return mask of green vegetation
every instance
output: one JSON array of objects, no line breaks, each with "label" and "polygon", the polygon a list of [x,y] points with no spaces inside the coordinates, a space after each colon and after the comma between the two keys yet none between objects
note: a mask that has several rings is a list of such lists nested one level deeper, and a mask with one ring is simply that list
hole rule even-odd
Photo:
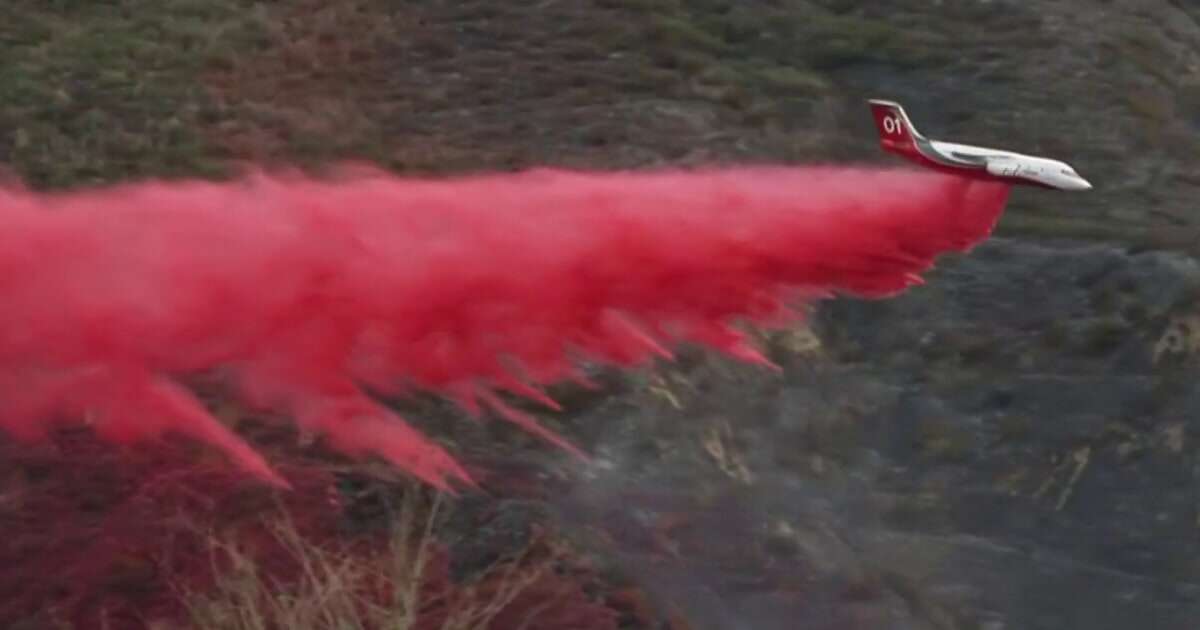
[{"label": "green vegetation", "polygon": [[1088,323],[1083,330],[1083,352],[1090,355],[1104,355],[1111,352],[1121,345],[1124,341],[1130,337],[1130,326],[1118,317],[1102,317]]},{"label": "green vegetation", "polygon": [[4,130],[12,166],[36,185],[56,186],[112,180],[134,176],[160,176],[215,173],[222,152],[201,130],[231,113],[219,110],[207,93],[200,79],[207,68],[227,64],[264,42],[260,15],[238,0],[137,0],[119,3],[18,0],[7,9],[0,33],[0,129]]},{"label": "green vegetation", "polygon": [[[852,109],[866,91],[923,90],[942,108],[929,131],[953,128],[1021,150],[1045,150],[1078,164],[1087,177],[1134,194],[1035,197],[1058,206],[1024,208],[1019,194],[998,227],[999,236],[1086,239],[1198,252],[1194,229],[1150,227],[1157,194],[1176,205],[1181,224],[1192,221],[1177,187],[1168,196],[1158,184],[1200,185],[1188,164],[1199,145],[1186,132],[1200,108],[1200,82],[1153,27],[1106,31],[1085,12],[1071,16],[1069,34],[1094,35],[1099,44],[1082,43],[1042,24],[1063,23],[1056,9],[996,3],[873,3],[833,0],[774,3],[727,0],[599,0],[523,3],[470,0],[455,2],[188,0],[8,0],[0,28],[0,160],[35,186],[53,188],[153,176],[217,176],[241,159],[314,165],[342,158],[366,158],[394,169],[426,173],[553,164],[624,167],[678,160],[840,159],[843,139],[861,155],[880,159],[873,136],[847,134],[848,120],[868,131],[866,111]],[[436,538],[424,524],[399,518],[394,536],[369,555],[300,535],[284,514],[271,532],[300,579],[276,582],[269,566],[227,531],[211,540],[219,574],[215,588],[190,593],[187,602],[196,628],[215,628],[412,626],[421,580],[445,568],[425,558]],[[1011,362],[1015,346],[995,335],[972,330],[911,354],[874,355],[849,339],[830,344],[826,354],[838,363],[863,362],[882,373],[909,364],[935,385],[952,384]],[[1155,316],[1126,289],[1096,292],[1097,319],[1055,319],[1042,326],[1030,351],[1101,357],[1121,347]],[[774,463],[792,470],[837,471],[869,438],[867,413],[848,405],[844,412],[809,420],[794,432],[797,448],[781,449]],[[458,613],[440,620],[443,628],[481,627],[479,618],[551,566],[544,558],[521,557],[472,577],[452,601]],[[985,451],[974,428],[946,417],[919,420],[913,447],[929,466],[957,465]],[[951,519],[948,494],[936,487],[895,500],[896,519],[936,525]],[[993,428],[1003,446],[1028,446],[1051,419],[1015,414],[999,418]],[[712,385],[672,381],[646,390],[666,409],[682,413]],[[732,433],[703,445],[725,473],[738,477],[760,463],[745,464]],[[623,394],[617,386],[597,391],[567,388],[555,394],[573,415]],[[648,461],[659,461],[673,449],[682,421],[640,440]],[[818,348],[800,339],[771,342],[782,363],[806,363]],[[364,607],[370,582],[382,579],[392,587],[388,596]],[[97,491],[78,501],[94,513],[112,504]],[[124,571],[152,573],[154,562],[137,556]],[[1151,396],[1157,406],[1173,394],[1165,388]],[[1197,345],[1180,335],[1180,355]],[[527,439],[506,430],[505,440]],[[1181,562],[1181,577],[1195,567]]]},{"label": "green vegetation", "polygon": [[1173,86],[1178,82],[1179,74],[1174,64],[1168,62],[1175,57],[1168,49],[1161,33],[1155,28],[1136,26],[1123,28],[1123,30],[1115,46],[1121,60],[1133,66],[1138,73],[1154,77],[1166,85]]},{"label": "green vegetation", "polygon": [[945,418],[925,418],[918,422],[919,448],[924,455],[938,461],[947,462],[960,462],[968,460],[975,446],[973,435],[970,429],[951,419]]},{"label": "green vegetation", "polygon": [[818,8],[768,7],[713,0],[611,0],[603,4],[645,13],[649,24],[644,51],[652,65],[684,73],[689,78],[698,81],[700,92],[742,112],[743,121],[754,126],[791,114],[794,107],[835,93],[828,73],[858,63],[880,63],[898,67],[938,64],[946,60],[940,51],[943,40],[932,32],[896,25],[892,21]]}]

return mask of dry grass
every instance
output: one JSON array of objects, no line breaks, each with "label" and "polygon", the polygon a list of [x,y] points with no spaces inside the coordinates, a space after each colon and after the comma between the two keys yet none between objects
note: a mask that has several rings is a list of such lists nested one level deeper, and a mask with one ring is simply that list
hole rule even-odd
[{"label": "dry grass", "polygon": [[[185,597],[192,625],[196,630],[380,630],[384,629],[473,630],[489,628],[496,617],[554,569],[558,555],[542,553],[536,540],[516,555],[499,561],[467,585],[451,585],[440,564],[441,550],[434,535],[441,509],[440,497],[430,506],[420,506],[411,490],[402,502],[387,542],[381,552],[327,546],[304,537],[286,515],[280,515],[270,529],[274,541],[287,555],[275,564],[256,559],[258,554],[233,537],[210,537],[213,567],[218,577],[211,592],[190,592]],[[526,621],[532,621],[540,611],[537,606],[525,611]]]}]

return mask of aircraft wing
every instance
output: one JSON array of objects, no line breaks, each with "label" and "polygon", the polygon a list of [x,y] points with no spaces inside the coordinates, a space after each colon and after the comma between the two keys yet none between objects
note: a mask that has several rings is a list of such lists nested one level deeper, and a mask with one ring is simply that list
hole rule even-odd
[{"label": "aircraft wing", "polygon": [[926,140],[925,142],[918,142],[918,148],[929,157],[933,159],[957,165],[981,168],[986,167],[989,160],[1004,157],[999,154],[994,155],[966,150],[955,145],[947,143]]}]

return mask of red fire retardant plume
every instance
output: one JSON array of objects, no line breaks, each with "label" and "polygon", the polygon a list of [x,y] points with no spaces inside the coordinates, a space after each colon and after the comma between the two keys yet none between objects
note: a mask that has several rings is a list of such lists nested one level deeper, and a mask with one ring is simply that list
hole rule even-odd
[{"label": "red fire retardant plume", "polygon": [[212,443],[261,478],[287,486],[254,450],[219,423],[176,379],[198,372],[222,371],[235,395],[249,405],[281,412],[350,455],[377,455],[440,487],[469,478],[454,459],[369,396],[422,389],[450,397],[475,416],[488,407],[518,425],[574,451],[574,447],[499,400],[493,392],[507,390],[553,405],[538,386],[580,376],[574,366],[583,360],[628,366],[669,354],[676,342],[700,342],[741,359],[767,363],[730,325],[739,319],[767,326],[787,323],[789,302],[843,293],[866,297],[887,297],[915,284],[939,253],[965,249],[988,235],[1006,202],[1007,187],[934,173],[825,167],[765,167],[640,173],[588,173],[551,170],[439,180],[404,179],[368,169],[349,169],[336,178],[311,179],[297,174],[254,173],[236,182],[152,182],[55,194],[0,189],[0,425],[17,438],[41,439],[54,422],[88,422],[103,438],[123,444],[175,431]]}]

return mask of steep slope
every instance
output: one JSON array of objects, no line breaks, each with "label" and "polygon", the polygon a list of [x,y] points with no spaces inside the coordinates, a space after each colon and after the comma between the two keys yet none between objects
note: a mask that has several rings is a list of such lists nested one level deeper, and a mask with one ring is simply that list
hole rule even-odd
[{"label": "steep slope", "polygon": [[[693,628],[1112,628],[1191,628],[1200,609],[1200,566],[1194,561],[1198,506],[1196,444],[1197,264],[1187,256],[1197,240],[1195,155],[1200,147],[1200,10],[1184,2],[1099,3],[1064,0],[1028,2],[626,0],[282,3],[129,0],[114,11],[95,3],[16,0],[0,32],[0,160],[41,187],[156,174],[213,174],[238,159],[319,162],[361,156],[412,172],[486,170],[544,164],[603,167],[723,161],[895,161],[879,153],[863,99],[877,95],[901,100],[926,135],[1052,155],[1074,163],[1098,188],[1085,196],[1018,190],[999,231],[1008,236],[944,266],[926,286],[888,303],[839,301],[818,307],[813,326],[769,341],[783,376],[694,354],[653,372],[607,378],[604,392],[559,391],[569,412],[544,419],[598,453],[600,466],[589,470],[512,432],[477,428],[450,437],[497,474],[487,508],[517,523],[531,519],[530,505],[555,513],[566,531],[665,606],[675,605]],[[480,533],[471,546],[499,545]]]}]

